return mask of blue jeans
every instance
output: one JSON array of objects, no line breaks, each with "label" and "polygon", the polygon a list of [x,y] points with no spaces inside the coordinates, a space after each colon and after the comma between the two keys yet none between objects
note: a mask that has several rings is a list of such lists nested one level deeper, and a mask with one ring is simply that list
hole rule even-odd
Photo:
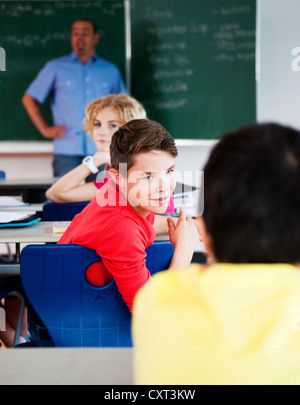
[{"label": "blue jeans", "polygon": [[[74,168],[81,164],[83,159],[86,156],[81,156],[75,155],[77,156],[61,155],[54,155],[53,160],[53,173],[54,177],[60,177],[62,176]],[[97,174],[92,173],[87,177],[86,182],[91,182],[96,181]],[[105,165],[101,165],[99,171],[104,170]]]},{"label": "blue jeans", "polygon": [[53,160],[53,165],[52,163],[54,177],[60,177],[67,173],[68,172],[82,163],[82,158],[83,160],[84,156],[78,156],[58,155],[54,155]]}]

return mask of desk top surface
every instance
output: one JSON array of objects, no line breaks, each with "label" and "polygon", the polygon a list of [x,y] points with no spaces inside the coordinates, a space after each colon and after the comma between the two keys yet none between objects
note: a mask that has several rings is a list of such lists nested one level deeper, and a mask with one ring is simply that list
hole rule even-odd
[{"label": "desk top surface", "polygon": [[0,188],[4,187],[17,186],[48,186],[52,185],[55,180],[55,178],[26,178],[10,179],[4,178],[6,179],[0,179]]},{"label": "desk top surface", "polygon": [[50,243],[57,242],[61,238],[62,234],[54,233],[53,230],[54,222],[41,221],[36,223],[28,226],[17,228],[12,227],[8,228],[0,228],[0,243]]},{"label": "desk top surface", "polygon": [[131,385],[133,382],[132,360],[133,348],[27,348],[19,349],[8,349],[0,350],[0,385],[23,385],[27,384],[40,385],[76,385]]},{"label": "desk top surface", "polygon": [[[19,227],[0,228],[0,243],[46,243],[57,242],[61,237],[63,233],[54,233],[53,229],[54,227],[59,228],[59,224],[63,224],[63,228],[65,228],[72,222],[68,221],[41,221],[31,225],[18,228]],[[169,240],[169,234],[163,234],[161,235],[157,235],[156,240]]]},{"label": "desk top surface", "polygon": [[10,211],[23,211],[27,212],[29,211],[42,212],[44,203],[36,203],[38,204],[32,203],[34,204],[30,204],[22,206],[0,206],[0,210],[1,212]]},{"label": "desk top surface", "polygon": [[[0,228],[0,243],[56,243],[61,237],[63,233],[54,233],[53,228],[54,226],[59,228],[60,222],[65,227],[71,222],[61,221],[53,222],[49,221],[41,221],[29,226],[22,227],[18,228]],[[169,240],[169,234],[162,234],[156,236],[155,240]],[[200,240],[196,247],[196,251],[201,252],[205,252],[203,243]]]}]

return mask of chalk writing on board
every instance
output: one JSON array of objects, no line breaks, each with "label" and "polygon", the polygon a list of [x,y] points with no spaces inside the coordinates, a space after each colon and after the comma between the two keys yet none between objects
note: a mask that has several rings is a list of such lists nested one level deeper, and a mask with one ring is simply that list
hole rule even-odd
[{"label": "chalk writing on board", "polygon": [[221,6],[217,9],[213,9],[212,12],[212,14],[218,14],[226,16],[233,15],[247,14],[251,14],[251,8],[248,6],[250,5],[233,5],[229,6]]},{"label": "chalk writing on board", "polygon": [[182,70],[172,70],[172,71],[160,69],[156,70],[153,75],[155,79],[168,78],[175,78],[182,77],[180,78],[187,77],[191,77],[195,74],[194,73],[193,69],[189,68],[188,69]]},{"label": "chalk writing on board", "polygon": [[164,93],[168,93],[187,92],[188,90],[188,84],[184,82],[179,80],[168,84],[163,83],[158,85],[159,90]]},{"label": "chalk writing on board", "polygon": [[103,1],[56,1],[55,4],[55,9],[58,10],[63,9],[67,9],[69,8],[73,10],[79,9],[81,10],[93,8],[101,8],[101,13],[111,15],[113,15],[120,10],[123,10],[124,4],[123,6],[123,1],[120,0],[119,2]]},{"label": "chalk writing on board", "polygon": [[7,16],[18,18],[24,15],[29,14],[35,16],[55,16],[57,12],[64,9],[69,10],[67,9],[77,10],[75,9],[85,10],[101,8],[101,14],[114,15],[121,9],[123,9],[123,2],[98,1],[94,1],[37,1],[32,4],[28,2],[13,3],[7,2],[0,3],[0,11],[2,15],[9,15]]},{"label": "chalk writing on board", "polygon": [[[213,18],[209,23],[201,13],[191,18],[183,18],[179,20],[174,10],[167,7],[163,9],[159,6],[152,5],[144,7],[143,16],[147,22],[144,33],[146,38],[145,45],[148,63],[152,68],[152,76],[155,81],[152,88],[152,93],[162,96],[157,98],[155,107],[162,110],[180,108],[188,102],[188,98],[180,96],[189,91],[194,77],[199,75],[198,69],[202,59],[209,63],[208,57],[212,62],[222,64],[245,63],[255,59],[255,30],[247,29],[239,19],[241,15],[247,15],[251,13],[251,8],[247,5],[239,5],[221,6],[211,10],[211,14],[222,16],[222,22],[218,19]],[[199,43],[198,54],[195,45],[192,50],[189,45]],[[204,48],[209,46],[210,50],[207,57]],[[166,94],[167,101],[163,100]]]},{"label": "chalk writing on board", "polygon": [[147,6],[145,10],[145,15],[144,15],[147,20],[157,21],[161,19],[166,20],[175,18],[174,17],[174,10],[167,8],[169,9],[160,10],[156,9],[151,6]]},{"label": "chalk writing on board", "polygon": [[188,103],[188,99],[186,98],[175,98],[177,99],[172,99],[165,102],[158,102],[156,105],[157,108],[161,110],[168,110],[181,108]]},{"label": "chalk writing on board", "polygon": [[14,34],[0,36],[0,44],[13,43],[11,44],[18,45],[29,47],[36,45],[34,44],[42,45],[46,45],[52,41],[65,41],[70,42],[70,31],[65,31],[63,32],[48,32],[44,35],[34,34],[27,34],[23,36],[19,36]]}]

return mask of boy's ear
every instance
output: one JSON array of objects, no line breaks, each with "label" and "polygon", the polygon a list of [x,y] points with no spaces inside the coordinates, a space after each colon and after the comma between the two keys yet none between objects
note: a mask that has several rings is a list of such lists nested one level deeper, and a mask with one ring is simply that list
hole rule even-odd
[{"label": "boy's ear", "polygon": [[110,168],[110,172],[109,170],[111,176],[117,185],[122,188],[125,188],[126,184],[126,182],[123,176],[121,175],[119,171],[113,168]]}]

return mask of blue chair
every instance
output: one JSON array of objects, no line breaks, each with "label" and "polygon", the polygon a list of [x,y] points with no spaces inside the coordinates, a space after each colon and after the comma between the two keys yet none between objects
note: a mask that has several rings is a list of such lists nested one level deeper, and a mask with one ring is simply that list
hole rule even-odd
[{"label": "blue chair", "polygon": [[[85,247],[74,245],[28,245],[21,251],[21,278],[24,290],[30,304],[48,331],[53,343],[57,347],[132,347],[131,332],[131,315],[118,290],[114,280],[110,281],[107,285],[100,287],[93,286],[86,280],[85,273],[89,265],[102,260],[95,251]],[[155,243],[146,250],[147,254],[146,263],[147,267],[152,274],[168,268],[173,254],[173,245],[167,241],[160,241]]]},{"label": "blue chair", "polygon": [[4,171],[0,171],[0,179],[4,179],[6,176],[5,172]]},{"label": "blue chair", "polygon": [[44,221],[71,221],[74,217],[74,216],[80,212],[87,206],[89,202],[62,203],[47,202],[43,204],[42,216]]}]

